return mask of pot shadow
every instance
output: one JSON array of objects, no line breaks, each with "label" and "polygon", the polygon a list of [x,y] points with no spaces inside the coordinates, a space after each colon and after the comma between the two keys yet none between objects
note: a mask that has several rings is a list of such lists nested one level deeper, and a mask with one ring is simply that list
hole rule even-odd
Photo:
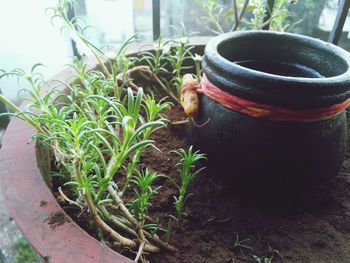
[{"label": "pot shadow", "polygon": [[[212,180],[212,183],[216,189],[218,198],[225,203],[233,202],[240,206],[243,206],[255,211],[259,210],[265,213],[270,213],[283,215],[304,213],[325,213],[344,208],[344,203],[349,202],[348,190],[350,186],[350,181],[347,174],[349,167],[344,166],[342,172],[337,176],[319,185],[315,185],[307,182],[303,184],[295,182],[289,182],[289,184],[284,184],[273,182],[260,182],[254,181],[254,183],[247,181],[238,181],[230,182],[219,180]],[[212,174],[214,171],[207,171]]]}]

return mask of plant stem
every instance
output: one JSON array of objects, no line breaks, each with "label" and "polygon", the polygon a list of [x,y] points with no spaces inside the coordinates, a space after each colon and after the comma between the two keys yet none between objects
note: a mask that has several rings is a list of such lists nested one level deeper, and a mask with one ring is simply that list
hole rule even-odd
[{"label": "plant stem", "polygon": [[153,72],[149,66],[136,66],[126,71],[125,76],[129,82],[130,81],[133,85],[134,84],[134,87],[132,88],[138,87],[132,82],[131,74],[138,72],[145,74],[150,78],[157,82],[157,83],[162,90],[167,94],[175,101],[179,103],[179,99],[169,90],[159,78],[157,74],[158,73]]},{"label": "plant stem", "polygon": [[178,103],[180,103],[178,97],[173,94],[163,83],[155,73],[152,73],[153,78],[155,79],[158,84],[163,90],[164,91],[174,100]]},{"label": "plant stem", "polygon": [[[138,231],[140,230],[141,226],[139,222],[136,219],[125,206],[123,201],[113,187],[111,185],[107,187],[108,191],[111,195],[117,206],[125,217],[135,226]],[[143,236],[143,234],[139,235],[142,236]]]},{"label": "plant stem", "polygon": [[234,26],[235,30],[238,26],[239,22],[238,11],[237,4],[236,0],[233,0],[233,5],[234,17],[235,21]]},{"label": "plant stem", "polygon": [[183,120],[170,122],[170,125],[184,125],[188,123],[189,121],[189,119],[185,119],[187,120]]},{"label": "plant stem", "polygon": [[117,206],[125,217],[132,223],[135,228],[138,238],[140,242],[141,243],[145,242],[145,239],[143,231],[142,226],[136,219],[129,211],[124,204],[124,203],[117,192],[114,189],[110,184],[108,187],[109,194],[110,193],[112,197],[112,198],[115,202]]},{"label": "plant stem", "polygon": [[[102,213],[104,217],[108,219],[112,224],[131,235],[134,237],[137,237],[137,233],[131,228],[116,217],[110,214],[105,207],[102,206],[98,208]],[[166,250],[171,252],[175,252],[176,248],[172,246],[155,235],[153,235],[148,232],[144,230],[143,229],[144,236],[158,246]]]},{"label": "plant stem", "polygon": [[245,0],[245,1],[239,15],[239,19],[240,21],[243,17],[247,7],[249,3],[249,0]]},{"label": "plant stem", "polygon": [[235,17],[235,22],[231,30],[232,31],[238,30],[237,29],[243,17],[247,7],[249,3],[249,0],[245,0],[245,1],[241,10],[238,16],[237,12],[238,14],[237,9],[237,7],[236,0],[234,0]]},{"label": "plant stem", "polygon": [[217,29],[220,34],[223,34],[224,32],[221,26],[215,17],[212,13],[208,13],[210,19],[214,25]]},{"label": "plant stem", "polygon": [[[110,237],[115,240],[118,244],[119,245],[123,247],[135,248],[137,247],[137,243],[121,235],[104,222],[99,215],[96,208],[91,196],[90,189],[86,188],[88,189],[85,189],[85,194],[83,194],[84,199],[87,205],[90,212],[90,214],[93,220],[100,229],[109,234]],[[82,178],[80,170],[80,158],[77,158],[75,162],[74,168],[74,172],[77,179],[77,181],[82,187]],[[154,253],[159,252],[159,248],[156,247],[152,245],[146,245],[144,249],[145,249],[146,252]]]},{"label": "plant stem", "polygon": [[144,248],[145,246],[145,242],[142,242],[139,247],[139,249],[134,261],[137,262],[138,262],[143,253]]},{"label": "plant stem", "polygon": [[[153,243],[162,248],[168,251],[173,252],[177,251],[177,249],[171,245],[166,241],[164,241],[157,236],[155,235],[153,235],[148,232],[144,230],[143,229],[144,234],[147,239],[152,241]],[[121,221],[114,216],[112,216],[111,221],[112,219],[112,223],[116,223],[116,221]],[[135,238],[136,236],[136,232],[134,232]],[[119,222],[119,224],[124,224],[121,222]]]},{"label": "plant stem", "polygon": [[58,190],[61,195],[65,201],[66,201],[70,204],[78,206],[82,211],[83,209],[82,205],[81,205],[77,202],[72,200],[66,196],[62,190],[61,186],[60,188],[59,186]]},{"label": "plant stem", "polygon": [[37,131],[42,133],[45,134],[47,133],[36,123],[30,118],[26,116],[22,110],[9,100],[1,94],[0,95],[0,101],[1,101],[7,105],[10,108],[22,116],[19,117],[21,118],[29,124],[33,126]]},{"label": "plant stem", "polygon": [[115,241],[117,241],[120,246],[125,247],[135,248],[137,245],[135,242],[129,239],[122,236],[110,227],[102,220],[98,214],[98,213],[92,200],[90,192],[87,192],[84,196],[84,198],[86,202],[90,212],[90,214],[95,223],[105,232],[109,234]]}]

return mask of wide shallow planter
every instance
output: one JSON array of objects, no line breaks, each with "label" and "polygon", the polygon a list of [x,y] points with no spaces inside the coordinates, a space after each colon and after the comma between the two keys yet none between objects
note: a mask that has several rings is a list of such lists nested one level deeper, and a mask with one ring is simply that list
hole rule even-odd
[{"label": "wide shallow planter", "polygon": [[[238,106],[234,110],[205,95],[200,96],[199,114],[196,120],[197,125],[191,125],[191,141],[199,148],[207,153],[211,168],[232,185],[241,182],[260,188],[277,185],[287,187],[321,183],[338,173],[342,165],[347,138],[347,124],[345,110],[350,94],[350,55],[342,49],[326,42],[299,35],[262,31],[243,31],[221,35],[211,40],[206,47],[202,67],[210,84],[229,95]],[[334,105],[339,106],[336,114],[324,115],[311,113],[331,110]]]},{"label": "wide shallow planter", "polygon": [[[65,212],[60,206],[48,185],[48,181],[46,176],[50,161],[42,150],[35,142],[30,142],[31,137],[36,131],[29,125],[20,119],[12,119],[3,138],[3,144],[0,153],[0,185],[7,209],[24,235],[41,256],[53,263],[94,263],[98,262],[109,263],[125,263],[133,261],[117,253],[91,236],[76,224]],[[55,79],[65,80],[69,81],[76,73],[71,69],[67,69],[54,77],[50,85],[42,90],[43,93],[47,92],[51,86],[56,85]],[[195,45],[194,52],[202,54],[208,38],[193,38],[190,45]],[[142,45],[136,45],[128,51],[128,55],[136,55]],[[96,67],[96,62],[88,66],[92,69]]]}]

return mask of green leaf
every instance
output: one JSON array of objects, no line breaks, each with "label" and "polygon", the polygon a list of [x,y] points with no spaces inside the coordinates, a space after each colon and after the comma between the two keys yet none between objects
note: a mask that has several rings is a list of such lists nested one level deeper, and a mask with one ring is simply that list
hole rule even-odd
[{"label": "green leaf", "polygon": [[248,12],[252,12],[257,9],[257,6],[255,5],[251,5],[249,4],[246,9]]},{"label": "green leaf", "polygon": [[233,17],[234,16],[234,12],[231,10],[229,11],[228,11],[223,15],[226,17]]}]

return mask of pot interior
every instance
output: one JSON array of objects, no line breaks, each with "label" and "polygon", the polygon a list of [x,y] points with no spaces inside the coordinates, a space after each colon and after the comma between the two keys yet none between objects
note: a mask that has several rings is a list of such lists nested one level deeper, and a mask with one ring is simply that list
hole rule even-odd
[{"label": "pot interior", "polygon": [[307,66],[295,63],[289,63],[276,61],[254,60],[248,60],[244,61],[235,61],[235,63],[246,68],[271,74],[283,76],[293,77],[316,78],[323,78],[324,76],[320,74],[317,70],[307,67]]},{"label": "pot interior", "polygon": [[297,35],[268,33],[257,33],[241,35],[226,39],[219,43],[217,48],[220,55],[226,59],[236,64],[246,68],[276,75],[293,77],[308,78],[320,78],[337,76],[345,73],[348,68],[346,61],[339,55],[332,45],[320,41],[298,36]]}]

